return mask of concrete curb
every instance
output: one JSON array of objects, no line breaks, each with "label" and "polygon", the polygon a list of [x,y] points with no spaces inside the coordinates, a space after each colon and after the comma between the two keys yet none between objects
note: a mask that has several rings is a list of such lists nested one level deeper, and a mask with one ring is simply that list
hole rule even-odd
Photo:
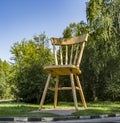
[{"label": "concrete curb", "polygon": [[68,120],[81,120],[90,119],[101,118],[116,117],[120,117],[120,114],[103,114],[105,115],[101,115],[89,116],[72,116],[58,117],[47,117],[35,118],[25,117],[21,117],[7,118],[0,118],[0,121],[24,121],[22,122],[31,121],[40,121],[44,122],[42,121],[47,122],[53,121]]}]

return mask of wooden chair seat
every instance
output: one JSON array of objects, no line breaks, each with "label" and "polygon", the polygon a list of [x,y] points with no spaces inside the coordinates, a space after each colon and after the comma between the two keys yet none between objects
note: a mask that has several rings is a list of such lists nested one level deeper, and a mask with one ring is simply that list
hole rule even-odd
[{"label": "wooden chair seat", "polygon": [[81,72],[81,70],[79,69],[80,68],[74,65],[54,65],[52,66],[48,66],[44,67],[44,69],[45,71],[50,73],[50,72],[55,75],[70,75],[71,71],[73,74],[80,74]]}]

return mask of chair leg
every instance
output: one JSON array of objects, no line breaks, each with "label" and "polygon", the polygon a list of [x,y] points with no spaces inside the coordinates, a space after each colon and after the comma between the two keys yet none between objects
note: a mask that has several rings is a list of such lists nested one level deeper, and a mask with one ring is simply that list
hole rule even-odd
[{"label": "chair leg", "polygon": [[39,108],[40,111],[41,109],[45,99],[48,88],[51,76],[51,72],[48,76],[48,78],[45,86],[41,100]]},{"label": "chair leg", "polygon": [[81,84],[80,85],[80,81],[78,75],[75,75],[76,80],[77,84],[78,88],[79,86],[79,91],[83,105],[84,105],[84,108],[87,108],[86,102],[84,96]]},{"label": "chair leg", "polygon": [[73,97],[75,108],[77,111],[78,109],[78,105],[77,101],[76,90],[74,82],[74,78],[72,73],[70,73],[70,77],[72,89]]},{"label": "chair leg", "polygon": [[56,78],[56,82],[54,95],[54,108],[56,108],[57,104],[58,92],[58,88],[59,80],[59,76],[57,74]]}]

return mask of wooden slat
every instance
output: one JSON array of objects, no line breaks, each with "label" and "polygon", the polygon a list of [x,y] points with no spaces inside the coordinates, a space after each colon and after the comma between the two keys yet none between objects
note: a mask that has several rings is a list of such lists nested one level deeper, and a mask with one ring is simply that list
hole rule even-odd
[{"label": "wooden slat", "polygon": [[76,43],[87,41],[88,35],[89,34],[85,34],[77,37],[69,38],[52,38],[50,39],[52,43],[52,44],[59,45],[67,45],[78,44]]},{"label": "wooden slat", "polygon": [[54,65],[52,66],[43,67],[45,68],[43,69],[47,72],[51,72],[51,70],[53,74],[58,75],[69,75],[70,73],[70,69],[74,75],[75,73],[78,74],[82,73],[80,72],[82,71],[78,68],[80,67],[76,67],[75,65],[55,65],[57,66]]},{"label": "wooden slat", "polygon": [[76,63],[78,56],[78,49],[79,45],[77,45],[76,51],[74,59],[74,65],[76,65]]},{"label": "wooden slat", "polygon": [[62,50],[62,46],[60,46],[60,57],[61,65],[63,65],[63,59]]},{"label": "wooden slat", "polygon": [[77,65],[79,68],[81,61],[82,57],[84,48],[85,46],[85,42],[83,42],[82,45],[80,53],[78,58]]},{"label": "wooden slat", "polygon": [[57,90],[71,90],[73,88],[69,87],[62,87]]},{"label": "wooden slat", "polygon": [[[58,88],[58,90],[71,90],[73,88],[71,87],[60,87],[62,88]],[[55,88],[49,88],[49,90],[54,91],[55,91]]]},{"label": "wooden slat", "polygon": [[73,46],[72,44],[71,49],[70,60],[70,66],[72,64],[73,54]]},{"label": "wooden slat", "polygon": [[67,66],[68,62],[68,46],[66,46],[66,52],[65,63]]},{"label": "wooden slat", "polygon": [[56,48],[54,44],[53,46],[53,50],[55,62],[55,65],[58,65],[57,55],[56,50]]},{"label": "wooden slat", "polygon": [[[60,91],[63,90],[72,90],[72,87],[62,87],[57,89]],[[48,88],[49,90],[54,91],[55,91],[56,88]],[[78,87],[75,87],[77,91],[78,90],[82,90]]]}]

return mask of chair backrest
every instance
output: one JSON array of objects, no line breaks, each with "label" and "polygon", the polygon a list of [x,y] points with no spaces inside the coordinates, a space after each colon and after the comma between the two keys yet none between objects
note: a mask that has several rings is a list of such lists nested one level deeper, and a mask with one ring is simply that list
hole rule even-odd
[{"label": "chair backrest", "polygon": [[[77,37],[69,38],[52,38],[50,39],[52,43],[53,47],[53,52],[55,61],[55,65],[75,65],[79,67],[81,62],[83,51],[85,46],[85,42],[86,42],[88,38],[88,34],[85,34]],[[59,50],[59,54],[58,52]]]}]

